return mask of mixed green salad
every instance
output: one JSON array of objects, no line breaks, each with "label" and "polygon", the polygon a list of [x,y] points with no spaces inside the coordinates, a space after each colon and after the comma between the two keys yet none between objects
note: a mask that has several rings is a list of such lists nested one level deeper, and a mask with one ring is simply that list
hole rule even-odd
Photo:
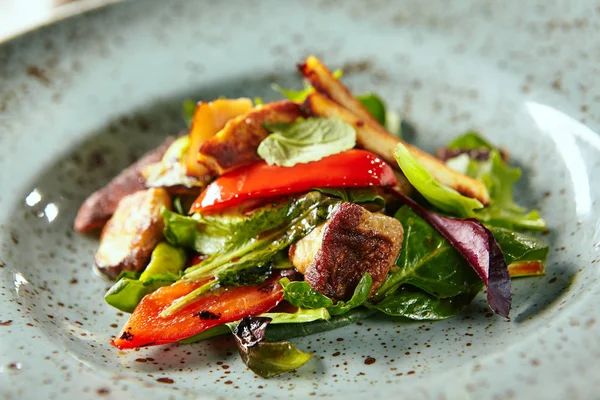
[{"label": "mixed green salad", "polygon": [[303,90],[295,91],[275,87],[286,99],[266,104],[259,99],[222,99],[183,105],[190,132],[178,138],[170,138],[89,197],[76,215],[75,230],[82,232],[103,228],[95,262],[97,269],[116,281],[104,298],[108,304],[132,316],[110,343],[121,350],[179,342],[192,343],[220,335],[233,335],[244,363],[259,376],[269,377],[300,368],[312,355],[297,348],[289,339],[335,329],[379,313],[415,320],[442,320],[461,313],[483,289],[491,311],[507,319],[511,308],[511,277],[542,275],[549,248],[535,233],[547,229],[538,212],[527,210],[515,203],[512,190],[522,171],[509,165],[507,151],[498,148],[473,131],[460,136],[432,156],[402,140],[403,121],[375,94],[355,96],[341,83],[341,72],[332,72],[312,55],[298,68],[307,81]]}]

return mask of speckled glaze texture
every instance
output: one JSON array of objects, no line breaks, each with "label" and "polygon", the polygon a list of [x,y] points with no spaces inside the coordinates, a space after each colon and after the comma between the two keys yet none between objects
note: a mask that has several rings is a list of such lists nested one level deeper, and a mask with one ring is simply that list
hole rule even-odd
[{"label": "speckled glaze texture", "polygon": [[[311,397],[432,399],[595,398],[600,356],[599,212],[600,186],[600,98],[600,9],[595,1],[427,1],[180,1],[130,1],[88,13],[25,35],[0,46],[0,394],[7,399],[99,398],[299,398]],[[276,98],[268,84],[300,85],[293,65],[313,52],[331,66],[345,68],[345,80],[355,91],[377,91],[418,128],[418,135],[409,139],[430,151],[468,129],[478,129],[495,143],[510,149],[513,161],[524,169],[525,178],[517,193],[520,202],[540,208],[549,223],[552,248],[546,277],[515,280],[511,321],[491,315],[481,295],[463,315],[446,321],[418,323],[378,318],[323,334],[295,340],[300,348],[314,352],[314,358],[300,371],[266,381],[251,374],[238,359],[232,340],[220,339],[193,345],[164,346],[123,353],[108,344],[127,317],[106,305],[101,297],[111,283],[94,274],[91,268],[97,237],[75,235],[70,229],[80,201],[138,156],[185,126],[180,116],[180,102],[186,98],[210,99],[222,95]]]}]

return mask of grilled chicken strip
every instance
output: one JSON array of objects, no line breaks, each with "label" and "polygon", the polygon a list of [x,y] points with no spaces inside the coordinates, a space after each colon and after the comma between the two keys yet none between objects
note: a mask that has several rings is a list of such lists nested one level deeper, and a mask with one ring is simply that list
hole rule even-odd
[{"label": "grilled chicken strip", "polygon": [[289,251],[290,262],[304,275],[305,280],[315,291],[337,300],[347,300],[351,297],[356,286],[365,273],[369,272],[374,282],[369,295],[373,295],[382,284],[399,254],[403,238],[403,227],[397,219],[380,214],[375,214],[354,203],[342,203],[334,212],[329,220],[292,246]]},{"label": "grilled chicken strip", "polygon": [[95,262],[98,269],[109,277],[114,278],[123,270],[140,271],[147,265],[153,249],[163,237],[164,223],[161,213],[162,206],[171,209],[171,200],[167,191],[161,188],[152,188],[128,195],[121,200],[113,216],[106,224],[102,231],[99,248],[95,256]]},{"label": "grilled chicken strip", "polygon": [[141,174],[142,169],[149,165],[160,161],[167,150],[176,138],[170,136],[157,148],[147,153],[136,162],[124,170],[109,182],[106,186],[91,194],[85,201],[80,208],[74,222],[74,230],[78,232],[86,232],[103,227],[116,210],[120,200],[124,197],[137,191],[145,189],[144,180]]}]

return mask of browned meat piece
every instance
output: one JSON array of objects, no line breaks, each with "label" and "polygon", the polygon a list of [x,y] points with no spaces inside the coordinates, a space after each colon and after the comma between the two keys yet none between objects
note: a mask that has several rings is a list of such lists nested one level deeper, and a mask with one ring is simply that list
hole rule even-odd
[{"label": "browned meat piece", "polygon": [[356,286],[364,274],[369,272],[373,279],[373,285],[369,295],[373,295],[382,284],[399,254],[403,238],[403,227],[398,220],[384,215],[371,213],[355,203],[342,203],[334,212],[329,220],[291,247],[289,253],[291,263],[305,276],[305,280],[316,291],[337,300],[347,300],[351,297]]},{"label": "browned meat piece", "polygon": [[267,129],[262,125],[266,122],[273,123],[289,123],[294,121],[302,115],[298,104],[285,100],[264,105],[252,109],[248,112],[228,121],[224,128],[215,135],[205,140],[201,146],[198,161],[206,166],[214,173],[220,175],[237,167],[260,160],[257,151],[259,144],[268,134]]},{"label": "browned meat piece", "polygon": [[121,200],[113,216],[107,223],[102,231],[99,248],[95,256],[96,265],[100,271],[112,278],[116,277],[122,270],[141,271],[147,264],[155,245],[163,238],[164,222],[160,212],[163,206],[171,209],[171,200],[166,190],[161,188],[153,188],[134,193],[126,196]]},{"label": "browned meat piece", "polygon": [[90,195],[81,206],[75,219],[74,226],[75,231],[80,232],[85,232],[100,228],[104,225],[113,214],[122,198],[137,191],[145,189],[144,180],[141,174],[142,169],[148,165],[160,161],[168,148],[175,139],[174,137],[169,137],[158,147],[145,155],[114,178],[107,185]]}]

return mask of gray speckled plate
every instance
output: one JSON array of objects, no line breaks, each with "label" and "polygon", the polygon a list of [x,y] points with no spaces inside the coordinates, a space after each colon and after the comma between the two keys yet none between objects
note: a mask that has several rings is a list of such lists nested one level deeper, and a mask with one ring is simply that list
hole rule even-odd
[{"label": "gray speckled plate", "polygon": [[[497,1],[389,1],[237,1],[221,2],[197,1],[135,1],[118,4],[42,28],[0,46],[0,393],[7,398],[139,398],[152,399],[209,397],[236,398],[377,397],[450,399],[595,398],[600,354],[600,286],[598,282],[600,167],[600,95],[600,26],[596,2]],[[495,143],[509,148],[526,175],[518,193],[521,202],[540,208],[550,224],[552,248],[547,276],[514,281],[514,306],[510,323],[491,315],[481,297],[460,317],[436,323],[409,323],[381,319],[296,341],[300,348],[312,350],[317,356],[298,372],[270,380],[258,379],[239,362],[231,341],[220,340],[188,346],[178,345],[121,353],[107,344],[126,318],[101,300],[110,283],[93,274],[91,266],[97,238],[72,234],[71,224],[79,203],[137,156],[183,126],[179,113],[181,100],[188,97],[257,96],[273,99],[268,83],[299,84],[293,65],[313,52],[335,67],[344,67],[346,81],[357,91],[377,91],[419,128],[415,143],[430,150],[469,128],[481,130]],[[376,358],[376,363],[365,364],[366,357]]]}]

